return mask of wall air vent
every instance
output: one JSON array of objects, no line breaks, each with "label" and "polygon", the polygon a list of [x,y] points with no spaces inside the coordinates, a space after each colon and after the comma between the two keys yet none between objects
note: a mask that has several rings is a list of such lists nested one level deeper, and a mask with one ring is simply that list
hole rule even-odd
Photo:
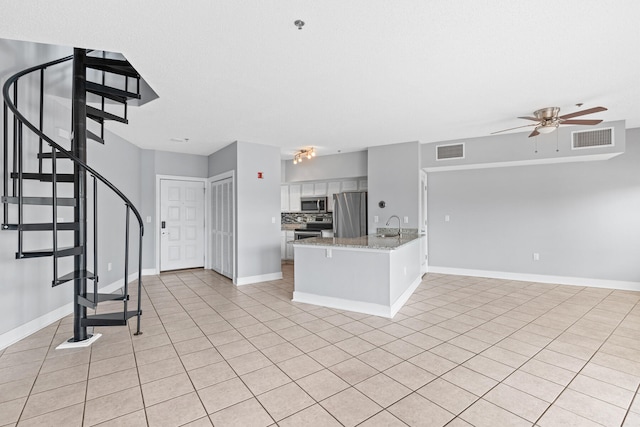
[{"label": "wall air vent", "polygon": [[614,128],[604,128],[602,129],[580,131],[576,131],[572,132],[572,149],[584,149],[601,147],[606,146],[614,146]]},{"label": "wall air vent", "polygon": [[464,143],[457,144],[447,145],[442,145],[436,146],[437,155],[436,160],[460,159],[464,159]]}]

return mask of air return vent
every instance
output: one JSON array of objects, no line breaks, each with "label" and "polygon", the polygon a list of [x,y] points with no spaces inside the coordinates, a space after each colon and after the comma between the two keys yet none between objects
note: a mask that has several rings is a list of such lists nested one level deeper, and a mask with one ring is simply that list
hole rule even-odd
[{"label": "air return vent", "polygon": [[441,145],[436,147],[437,152],[437,156],[436,160],[459,159],[464,159],[464,143],[459,144],[447,145]]},{"label": "air return vent", "polygon": [[614,139],[613,128],[603,128],[605,129],[600,129],[581,131],[576,131],[572,132],[572,149],[583,149],[607,146],[614,146]]}]

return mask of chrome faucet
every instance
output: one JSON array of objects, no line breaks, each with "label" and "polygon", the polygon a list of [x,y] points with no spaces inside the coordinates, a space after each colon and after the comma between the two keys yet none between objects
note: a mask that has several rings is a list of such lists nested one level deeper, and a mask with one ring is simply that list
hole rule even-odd
[{"label": "chrome faucet", "polygon": [[388,220],[386,223],[386,226],[389,226],[391,219],[395,217],[398,221],[398,232],[397,234],[399,238],[401,235],[401,221],[398,215],[392,215]]}]

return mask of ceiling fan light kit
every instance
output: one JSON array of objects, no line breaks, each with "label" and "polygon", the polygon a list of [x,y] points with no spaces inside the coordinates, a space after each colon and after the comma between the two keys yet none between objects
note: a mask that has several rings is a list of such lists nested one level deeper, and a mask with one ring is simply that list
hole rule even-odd
[{"label": "ceiling fan light kit", "polygon": [[598,112],[607,111],[606,107],[596,107],[559,116],[560,107],[547,107],[534,111],[533,117],[524,116],[517,118],[534,121],[537,123],[501,130],[490,134],[495,134],[511,130],[527,127],[536,126],[529,136],[532,137],[542,134],[547,134],[553,132],[561,125],[595,125],[600,123],[604,120],[592,119],[583,119],[573,120],[574,117],[590,114]]}]

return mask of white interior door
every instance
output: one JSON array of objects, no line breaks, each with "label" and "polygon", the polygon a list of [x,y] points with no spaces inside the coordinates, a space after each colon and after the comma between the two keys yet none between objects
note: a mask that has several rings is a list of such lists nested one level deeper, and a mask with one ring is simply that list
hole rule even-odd
[{"label": "white interior door", "polygon": [[204,267],[204,242],[205,238],[204,215],[204,182],[161,179],[160,184],[161,205],[160,266],[160,271]]},{"label": "white interior door", "polygon": [[233,178],[226,178],[211,183],[211,210],[212,214],[211,229],[211,265],[212,269],[225,276],[233,279],[234,253],[233,190]]}]

